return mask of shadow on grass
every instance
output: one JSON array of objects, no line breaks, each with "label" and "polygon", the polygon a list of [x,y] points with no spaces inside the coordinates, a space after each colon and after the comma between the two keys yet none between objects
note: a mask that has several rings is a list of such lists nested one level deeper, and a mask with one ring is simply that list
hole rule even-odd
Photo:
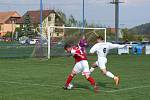
[{"label": "shadow on grass", "polygon": [[74,84],[74,88],[77,89],[90,89],[89,86],[83,84],[73,83]]},{"label": "shadow on grass", "polygon": [[[117,87],[111,82],[97,82],[97,86],[98,86],[100,90],[102,86],[104,89],[113,89],[117,90],[119,88]],[[73,83],[74,85],[74,89],[79,89],[92,90],[93,92],[93,87],[91,85],[87,85],[83,84]]]},{"label": "shadow on grass", "polygon": [[118,87],[117,87],[111,82],[97,82],[97,84],[100,88],[101,87],[109,89],[118,89]]}]

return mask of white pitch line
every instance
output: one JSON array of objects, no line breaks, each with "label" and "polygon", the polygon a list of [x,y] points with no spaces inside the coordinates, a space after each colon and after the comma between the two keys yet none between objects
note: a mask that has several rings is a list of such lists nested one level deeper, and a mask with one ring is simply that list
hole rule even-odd
[{"label": "white pitch line", "polygon": [[[22,83],[22,82],[14,82],[14,81],[0,81],[1,83],[8,83],[8,84],[19,84],[19,85],[32,85],[32,86],[51,87],[53,86],[58,88],[62,88],[61,87],[54,84],[53,85],[51,84],[51,85],[46,85],[46,84],[45,85],[43,84]],[[117,90],[110,90],[110,91],[107,91],[107,90],[99,90],[99,92],[106,92],[106,93],[115,93],[115,92],[127,91],[127,90],[134,90],[134,89],[147,88],[147,87],[150,87],[150,85],[142,85],[142,86],[137,86],[137,87],[129,87],[129,88],[117,89]],[[86,90],[82,88],[78,88],[79,90]],[[55,86],[54,85],[55,85]]]},{"label": "white pitch line", "polygon": [[[9,81],[0,81],[2,83],[14,84],[25,85],[40,86],[43,87],[51,87],[55,85],[50,85],[38,84],[26,83],[19,82]],[[57,87],[56,85],[55,87]],[[59,85],[59,87],[60,87],[60,86]]]},{"label": "white pitch line", "polygon": [[54,65],[59,66],[62,64],[47,64],[49,65],[56,66]]},{"label": "white pitch line", "polygon": [[[106,92],[113,93],[123,91],[132,90],[137,89],[150,87],[150,85],[143,85],[141,86],[133,87],[120,89],[116,90],[104,91]],[[100,89],[100,91],[101,91],[101,90]]]}]

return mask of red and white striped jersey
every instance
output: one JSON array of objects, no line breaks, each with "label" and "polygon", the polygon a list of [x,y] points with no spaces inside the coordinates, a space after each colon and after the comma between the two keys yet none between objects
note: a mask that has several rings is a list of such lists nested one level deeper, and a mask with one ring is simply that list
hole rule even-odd
[{"label": "red and white striped jersey", "polygon": [[79,62],[83,60],[87,60],[87,58],[86,53],[82,51],[80,47],[72,47],[71,52],[71,53],[73,56],[75,60],[75,62]]}]

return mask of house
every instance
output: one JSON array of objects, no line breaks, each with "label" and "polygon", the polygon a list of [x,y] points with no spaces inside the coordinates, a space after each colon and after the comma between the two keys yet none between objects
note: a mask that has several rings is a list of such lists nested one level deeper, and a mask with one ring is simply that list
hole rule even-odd
[{"label": "house", "polygon": [[107,28],[108,32],[112,33],[113,34],[117,33],[116,32],[116,29],[114,28],[109,28],[111,27]]},{"label": "house", "polygon": [[20,14],[15,11],[10,11],[12,12],[0,12],[0,36],[3,36],[7,33],[12,33],[13,34],[15,30],[17,23],[16,25],[16,21],[20,18],[22,17],[19,15]]},{"label": "house", "polygon": [[[108,35],[109,34],[116,35],[116,28],[107,28]],[[122,29],[119,29],[118,32],[118,36],[119,38],[123,38],[123,34]]]},{"label": "house", "polygon": [[[43,10],[43,14],[42,12],[43,18],[43,23],[42,21],[43,28],[42,32],[43,36],[47,36],[47,32],[48,34],[46,27],[51,26],[63,26],[63,20],[62,22],[61,18],[58,13],[57,13],[53,10]],[[36,10],[38,11],[27,11],[17,22],[17,24],[20,24],[20,27],[24,27],[26,20],[27,15],[30,19],[30,23],[34,26],[33,27],[34,32],[39,33],[40,31],[39,32],[40,28],[40,10]],[[50,34],[54,37],[61,37],[65,34],[64,33],[62,29],[60,30],[54,30],[56,31],[52,33],[54,34]]]}]

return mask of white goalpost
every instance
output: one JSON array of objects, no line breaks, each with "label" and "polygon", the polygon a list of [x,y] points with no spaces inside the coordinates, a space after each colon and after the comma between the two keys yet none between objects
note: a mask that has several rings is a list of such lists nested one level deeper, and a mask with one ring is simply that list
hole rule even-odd
[{"label": "white goalpost", "polygon": [[[47,44],[48,42],[47,47],[48,45],[47,51],[47,55],[48,59],[50,59],[51,53],[51,41],[52,33],[53,33],[55,29],[65,29],[63,30],[68,29],[72,29],[85,30],[102,30],[104,33],[104,40],[106,43],[106,36],[107,28],[98,28],[100,27],[94,28],[80,27],[72,27],[58,26],[49,26],[47,29],[48,32],[47,33],[48,37],[47,35],[48,40],[47,38],[48,41]],[[99,35],[94,31],[92,33],[96,35],[97,36]]]}]

